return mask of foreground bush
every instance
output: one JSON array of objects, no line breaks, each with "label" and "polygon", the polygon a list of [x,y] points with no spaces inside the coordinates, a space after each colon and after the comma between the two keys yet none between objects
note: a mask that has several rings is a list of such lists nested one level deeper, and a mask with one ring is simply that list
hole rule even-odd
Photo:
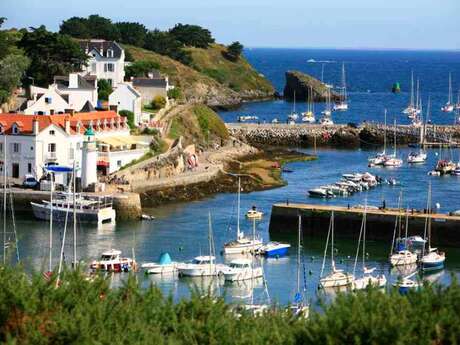
[{"label": "foreground bush", "polygon": [[156,287],[140,290],[135,277],[130,277],[120,289],[110,289],[108,280],[97,278],[91,281],[87,280],[78,272],[67,272],[58,289],[54,281],[46,282],[41,275],[28,276],[16,268],[5,268],[0,271],[0,342],[14,344],[271,344],[458,344],[460,337],[460,287],[455,281],[450,287],[427,287],[422,291],[403,296],[393,292],[387,294],[376,291],[370,291],[339,296],[333,304],[323,306],[319,312],[313,312],[308,320],[296,319],[282,311],[274,312],[258,317],[247,315],[237,318],[222,299],[201,298],[197,294],[173,304],[172,298],[163,296]]}]

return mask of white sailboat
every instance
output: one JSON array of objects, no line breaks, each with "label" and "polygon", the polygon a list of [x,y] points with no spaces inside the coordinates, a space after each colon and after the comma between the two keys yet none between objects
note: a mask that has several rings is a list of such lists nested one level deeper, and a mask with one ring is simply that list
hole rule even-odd
[{"label": "white sailboat", "polygon": [[[423,247],[422,256],[420,260],[420,263],[423,271],[439,270],[444,268],[444,263],[446,258],[444,252],[437,251],[437,248],[431,248],[431,217],[427,217],[425,220],[425,224],[424,237],[427,241],[428,245],[427,252],[425,250],[425,246]],[[430,214],[431,212],[431,182],[430,180],[428,191],[427,209]]]},{"label": "white sailboat", "polygon": [[440,109],[444,112],[453,112],[454,108],[454,106],[452,98],[452,82],[451,73],[449,73],[449,87],[448,96],[448,100],[444,106]]},{"label": "white sailboat", "polygon": [[396,132],[396,119],[394,122],[394,153],[385,160],[383,164],[386,167],[398,167],[402,165],[403,163],[403,161],[401,159],[397,158],[397,154],[396,149],[397,145]]},{"label": "white sailboat", "polygon": [[[334,211],[332,211],[330,223],[327,236],[326,244],[324,252],[323,261],[321,270],[320,277],[319,287],[326,288],[346,286],[350,285],[353,281],[353,277],[350,273],[346,273],[342,270],[336,268],[334,258]],[[327,276],[323,276],[329,241],[329,237],[331,237],[331,271]]]},{"label": "white sailboat", "polygon": [[[222,272],[226,281],[240,281],[250,279],[258,278],[263,276],[263,270],[262,266],[255,266],[254,261],[255,259],[253,254],[250,259],[242,258],[231,261],[229,266],[225,268]],[[255,240],[255,219],[253,219],[253,240]]]},{"label": "white sailboat", "polygon": [[[302,234],[301,215],[298,215],[298,239],[297,262],[297,269],[296,286],[296,290],[294,298],[294,303],[290,305],[290,310],[296,315],[306,317],[308,317],[309,311],[309,306],[306,300],[306,288],[305,275],[304,278],[304,285],[301,290],[301,262],[303,247],[301,243],[302,238]],[[305,267],[304,269],[304,276],[305,274]]]},{"label": "white sailboat", "polygon": [[404,249],[399,250],[395,253],[393,253],[394,248],[397,241],[396,236],[396,231],[398,223],[398,217],[400,220],[401,215],[397,216],[394,230],[393,239],[390,258],[390,262],[392,266],[411,265],[415,264],[417,261],[417,255],[408,250],[408,217],[410,211],[406,210],[406,216]]},{"label": "white sailboat", "polygon": [[294,91],[293,107],[292,111],[289,115],[288,118],[289,121],[293,121],[295,122],[298,118],[299,117],[296,111],[296,92]]},{"label": "white sailboat", "polygon": [[310,90],[308,94],[307,101],[307,108],[306,112],[303,112],[302,115],[302,122],[309,123],[313,123],[316,121],[314,111],[313,94],[313,90],[312,86],[310,86]]},{"label": "white sailboat", "polygon": [[340,96],[341,98],[339,102],[334,105],[333,110],[336,111],[344,111],[348,110],[347,95],[346,86],[345,67],[344,63],[342,63],[342,84],[340,90]]},{"label": "white sailboat", "polygon": [[[375,267],[370,268],[366,267],[365,259],[366,253],[366,249],[365,245],[366,241],[366,235],[367,203],[364,211],[358,242],[357,250],[354,263],[353,274],[354,279],[352,284],[353,290],[359,290],[364,289],[368,287],[384,287],[387,282],[386,278],[384,274],[376,275],[373,274],[376,269]],[[362,266],[363,274],[361,278],[356,278],[356,270],[358,258],[360,252],[361,246],[361,236],[362,238]]]},{"label": "white sailboat", "polygon": [[384,147],[382,152],[375,154],[377,155],[368,159],[368,163],[369,167],[378,166],[379,166],[383,165],[387,158],[386,149],[386,140],[387,134],[386,136],[387,124],[387,109],[385,109],[384,112]]},{"label": "white sailboat", "polygon": [[403,111],[403,113],[408,115],[413,114],[417,114],[417,107],[415,103],[414,94],[414,74],[412,70],[411,72],[411,87],[410,100],[409,104]]},{"label": "white sailboat", "polygon": [[236,240],[230,242],[224,243],[224,254],[234,254],[255,253],[262,245],[262,241],[259,239],[246,237],[240,229],[240,203],[241,183],[241,179],[239,175],[238,177],[237,210],[237,236]]},{"label": "white sailboat", "polygon": [[[427,158],[427,154],[426,152],[423,148],[425,143],[425,139],[426,123],[422,121],[422,125],[420,127],[420,148],[419,152],[410,152],[407,158],[407,162],[411,164],[421,164],[426,162]],[[427,118],[429,117],[431,102],[429,97],[428,102],[426,119]]]}]

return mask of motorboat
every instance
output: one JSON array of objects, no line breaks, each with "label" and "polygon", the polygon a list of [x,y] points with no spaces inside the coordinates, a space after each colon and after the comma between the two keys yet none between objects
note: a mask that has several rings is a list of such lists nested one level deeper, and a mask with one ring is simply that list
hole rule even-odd
[{"label": "motorboat", "polygon": [[243,116],[238,116],[237,119],[238,122],[244,122],[252,120],[258,120],[258,117],[257,116],[253,116],[245,115],[247,116],[241,115]]},{"label": "motorboat", "polygon": [[417,262],[417,254],[413,253],[408,250],[401,250],[396,253],[391,255],[390,258],[390,262],[392,266],[405,265],[411,265]]},{"label": "motorboat", "polygon": [[61,222],[65,222],[66,218],[69,222],[73,221],[72,215],[75,206],[76,219],[80,223],[94,223],[98,224],[107,223],[114,223],[116,219],[116,212],[112,205],[111,197],[95,197],[85,196],[79,193],[75,193],[75,203],[73,193],[63,192],[65,193],[56,193],[51,202],[43,199],[41,203],[31,202],[32,210],[34,215],[37,219],[49,221],[51,212],[53,213],[53,221]]},{"label": "motorboat", "polygon": [[251,279],[258,278],[263,276],[263,270],[261,266],[253,267],[251,260],[247,259],[237,259],[230,262],[229,266],[228,266],[222,270],[222,275],[223,273],[225,281],[239,281]]},{"label": "motorboat", "polygon": [[105,271],[110,272],[128,272],[136,269],[136,262],[131,258],[127,258],[121,257],[122,252],[120,250],[112,249],[102,253],[100,260],[95,260],[90,264],[90,268],[93,270]]},{"label": "motorboat", "polygon": [[404,277],[402,280],[398,281],[393,284],[394,287],[398,288],[398,291],[402,294],[406,294],[411,290],[412,290],[416,289],[420,287],[420,284],[417,282],[413,280],[408,277]]},{"label": "motorboat", "polygon": [[206,255],[204,256],[198,256],[194,258],[191,262],[187,263],[182,263],[177,265],[177,269],[180,276],[199,277],[212,276],[217,276],[225,269],[225,265],[221,264],[216,264],[216,260],[215,256]]},{"label": "motorboat", "polygon": [[423,271],[427,271],[443,269],[444,268],[444,264],[446,257],[445,258],[445,253],[443,252],[438,251],[437,248],[430,248],[430,249],[429,253],[423,256],[420,260],[421,265]]},{"label": "motorboat", "polygon": [[330,117],[330,112],[329,115],[325,114],[325,116],[323,116],[320,120],[320,124],[324,126],[334,125],[334,123]]},{"label": "motorboat", "polygon": [[456,168],[452,171],[452,175],[459,176],[460,176],[460,163],[457,163],[457,164]]},{"label": "motorboat", "polygon": [[172,261],[170,256],[169,253],[162,253],[159,258],[158,262],[147,263],[141,264],[141,268],[145,269],[146,274],[163,274],[172,273],[176,272],[178,263]]},{"label": "motorboat", "polygon": [[382,288],[386,286],[387,282],[387,280],[384,274],[381,274],[377,276],[372,275],[376,268],[375,267],[373,268],[364,268],[364,272],[363,277],[354,279],[353,282],[352,286],[354,290],[360,290],[365,289],[369,287],[373,287]]},{"label": "motorboat", "polygon": [[256,206],[252,206],[252,208],[251,209],[247,211],[246,216],[247,218],[252,219],[261,219],[263,216],[263,212],[258,210],[257,210]]},{"label": "motorboat", "polygon": [[385,160],[383,164],[386,167],[400,167],[403,163],[404,162],[400,159],[396,157],[390,157]]},{"label": "motorboat", "polygon": [[450,174],[457,169],[457,164],[451,161],[443,159],[442,159],[438,161],[436,166],[435,171],[439,172],[440,175]]},{"label": "motorboat", "polygon": [[271,241],[260,247],[259,252],[267,257],[280,257],[285,256],[288,252],[288,251],[291,246],[290,244]]},{"label": "motorboat", "polygon": [[405,248],[406,244],[410,248],[414,249],[414,250],[418,249],[422,249],[425,245],[427,241],[420,236],[418,235],[413,235],[415,236],[410,236],[406,238],[402,238],[397,240],[397,243],[402,245],[402,248]]},{"label": "motorboat", "polygon": [[427,157],[427,153],[423,151],[419,151],[421,152],[412,152],[408,155],[407,162],[412,164],[416,164],[423,163],[426,161]]},{"label": "motorboat", "polygon": [[368,163],[369,167],[378,166],[383,166],[385,162],[388,158],[384,151],[383,153],[379,153],[375,156],[368,159]]},{"label": "motorboat", "polygon": [[314,114],[311,112],[306,112],[302,113],[302,122],[307,123],[315,123],[316,121]]},{"label": "motorboat", "polygon": [[330,198],[334,197],[334,195],[332,191],[328,189],[322,188],[315,188],[308,191],[309,195],[309,196],[314,197],[326,198]]},{"label": "motorboat", "polygon": [[276,118],[275,118],[270,122],[273,124],[278,124],[279,122],[280,121]]}]

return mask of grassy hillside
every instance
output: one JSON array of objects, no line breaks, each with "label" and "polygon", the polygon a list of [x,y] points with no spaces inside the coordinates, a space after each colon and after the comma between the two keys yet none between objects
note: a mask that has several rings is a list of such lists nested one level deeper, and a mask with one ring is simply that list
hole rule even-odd
[{"label": "grassy hillside", "polygon": [[267,98],[273,95],[274,90],[272,86],[264,77],[257,73],[244,58],[240,58],[238,62],[231,62],[225,59],[221,53],[224,47],[219,45],[214,45],[208,49],[187,48],[191,52],[193,60],[193,68],[182,64],[168,57],[140,48],[132,46],[125,46],[135,60],[146,60],[156,62],[160,67],[160,71],[168,75],[172,84],[180,88],[185,101],[193,103],[204,103],[210,106],[235,106],[245,99]]},{"label": "grassy hillside", "polygon": [[252,67],[242,55],[235,63],[227,59],[222,55],[226,50],[225,46],[218,44],[214,44],[207,49],[197,48],[186,48],[191,52],[193,61],[193,67],[197,70],[239,93],[243,98],[266,97],[273,94],[275,90],[269,81]]}]

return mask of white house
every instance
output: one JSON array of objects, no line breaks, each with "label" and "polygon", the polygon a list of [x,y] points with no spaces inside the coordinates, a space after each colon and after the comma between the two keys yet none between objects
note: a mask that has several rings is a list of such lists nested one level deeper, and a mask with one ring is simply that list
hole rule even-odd
[{"label": "white house", "polygon": [[142,98],[140,93],[136,90],[128,83],[121,83],[109,96],[109,105],[117,106],[117,110],[126,110],[130,111],[134,113],[134,119],[136,126],[141,122],[142,108]]},{"label": "white house", "polygon": [[90,76],[84,77],[76,73],[72,73],[67,76],[56,76],[54,79],[55,82],[47,88],[43,88],[35,86],[30,86],[30,100],[27,101],[23,112],[28,115],[46,115],[63,114],[69,110],[80,111],[84,110],[89,111],[93,110],[97,105],[98,95],[96,79]]},{"label": "white house", "polygon": [[74,113],[54,115],[33,116],[21,114],[0,114],[0,171],[3,175],[4,162],[6,161],[6,172],[8,177],[21,178],[28,174],[34,175],[38,179],[44,174],[43,168],[49,163],[71,166],[75,160],[76,165],[80,165],[82,161],[82,144],[85,131],[90,128],[94,131],[96,140],[101,142],[97,165],[98,170],[106,170],[107,144],[102,144],[102,140],[114,143],[125,142],[123,147],[114,145],[114,151],[118,151],[114,159],[118,160],[112,163],[110,170],[117,170],[122,166],[143,155],[148,149],[148,145],[139,145],[137,140],[132,139],[125,119],[113,111],[100,111],[102,112]]},{"label": "white house", "polygon": [[98,79],[106,79],[115,88],[119,83],[123,83],[125,74],[124,68],[125,64],[125,56],[124,49],[117,43],[113,41],[108,41],[97,39],[93,39],[89,40],[84,40],[79,42],[81,49],[83,49],[88,56],[87,66],[82,67],[84,75],[88,74],[94,76]]}]

